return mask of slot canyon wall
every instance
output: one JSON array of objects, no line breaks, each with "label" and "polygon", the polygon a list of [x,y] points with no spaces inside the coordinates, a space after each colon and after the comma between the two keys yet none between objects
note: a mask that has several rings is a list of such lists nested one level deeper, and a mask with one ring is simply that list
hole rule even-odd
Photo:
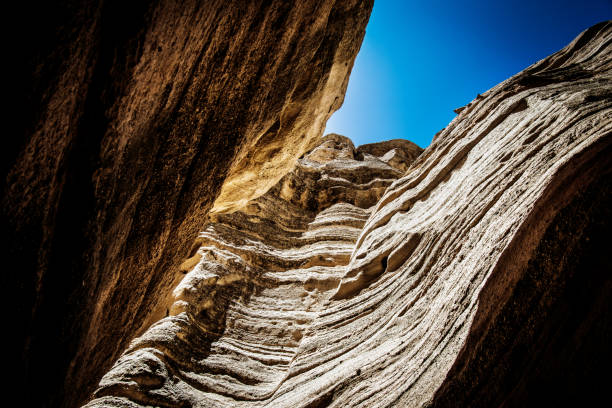
[{"label": "slot canyon wall", "polygon": [[388,407],[439,407],[584,406],[606,399],[610,362],[612,270],[608,247],[610,226],[612,151],[612,22],[590,27],[567,47],[484,93],[464,108],[423,153],[409,142],[391,141],[355,148],[347,138],[329,134],[267,193],[247,203],[242,210],[211,216],[185,264],[185,274],[168,303],[168,314],[133,341],[102,380],[87,407]]},{"label": "slot canyon wall", "polygon": [[317,144],[328,118],[342,104],[349,74],[361,44],[373,0],[273,1],[153,1],[79,0],[51,2],[20,2],[3,16],[11,22],[9,94],[11,134],[2,138],[2,258],[8,261],[2,282],[12,293],[9,349],[19,357],[10,382],[26,406],[80,406],[131,340],[165,315],[167,300],[182,277],[181,268],[213,205],[216,213],[233,210],[267,191],[294,166],[295,160]]},{"label": "slot canyon wall", "polygon": [[159,407],[488,407],[590,405],[607,398],[612,336],[612,267],[609,253],[612,153],[612,22],[603,22],[585,31],[567,47],[475,98],[425,149],[400,139],[356,147],[344,135],[321,136],[327,120],[341,104],[372,7],[372,1],[156,1],[80,0],[24,4],[12,17],[20,24],[11,89],[13,136],[2,139],[2,254],[10,266],[2,281],[18,301],[10,304],[8,350],[20,350],[13,380],[25,406]]}]

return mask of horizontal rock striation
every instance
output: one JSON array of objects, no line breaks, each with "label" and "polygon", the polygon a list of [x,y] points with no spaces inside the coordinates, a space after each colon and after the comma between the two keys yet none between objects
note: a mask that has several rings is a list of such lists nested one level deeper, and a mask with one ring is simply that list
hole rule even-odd
[{"label": "horizontal rock striation", "polygon": [[297,159],[319,142],[326,120],[342,103],[350,71],[362,41],[373,0],[227,1],[158,1],[79,0],[52,2],[19,2],[20,13],[5,13],[18,27],[11,35],[19,50],[8,58],[18,72],[10,81],[16,92],[6,97],[17,111],[10,121],[17,128],[2,140],[2,207],[0,223],[3,239],[2,257],[14,272],[3,275],[4,284],[18,301],[11,314],[14,345],[8,346],[22,357],[14,374],[28,406],[76,406],[89,396],[104,373],[134,337],[165,315],[166,300],[182,276],[179,268],[210,210],[227,211],[264,193],[291,169]]},{"label": "horizontal rock striation", "polygon": [[593,402],[604,396],[610,356],[612,269],[606,245],[610,228],[612,149],[612,22],[590,27],[567,47],[484,93],[463,109],[405,171],[415,150],[382,143],[354,150],[347,140],[336,136],[326,139],[265,195],[248,203],[243,211],[212,217],[185,267],[188,271],[168,305],[168,315],[135,340],[102,380],[89,407],[185,406],[356,407],[532,406],[537,404]]},{"label": "horizontal rock striation", "polygon": [[392,182],[403,174],[403,170],[422,150],[408,141],[401,140],[376,144],[369,148],[355,148],[349,139],[338,135],[327,135],[321,144],[299,161],[294,169],[266,194],[249,202],[244,210],[225,215],[215,215],[200,234],[192,258],[186,262],[193,265],[173,293],[169,314],[136,339],[101,382],[94,401],[87,406],[130,406],[134,404],[162,406],[236,406],[273,400],[276,391],[293,375],[294,363],[304,338],[338,285],[360,232],[372,208]]}]

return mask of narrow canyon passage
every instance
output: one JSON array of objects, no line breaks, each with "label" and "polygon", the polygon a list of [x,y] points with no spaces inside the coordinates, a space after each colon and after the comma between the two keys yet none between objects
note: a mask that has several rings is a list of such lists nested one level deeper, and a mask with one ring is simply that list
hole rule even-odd
[{"label": "narrow canyon passage", "polygon": [[[406,141],[393,141],[354,148],[348,138],[330,134],[267,193],[233,213],[214,214],[198,240],[199,249],[190,262],[196,264],[177,287],[171,313],[134,342],[103,379],[88,407],[157,405],[162,406],[376,407],[397,406],[521,406],[549,401],[554,373],[579,370],[591,380],[603,365],[579,362],[599,354],[608,362],[610,354],[601,350],[609,335],[609,261],[590,255],[602,246],[609,204],[612,138],[612,23],[603,23],[586,31],[566,48],[483,94],[463,109],[425,152]],[[567,395],[583,390],[589,380],[577,381]],[[562,322],[566,310],[575,308],[576,314]],[[591,388],[591,401],[602,391]],[[556,357],[554,349],[570,355]]]},{"label": "narrow canyon passage", "polygon": [[612,337],[612,258],[609,253],[612,184],[612,20],[589,27],[565,47],[475,97],[423,149],[405,138],[356,146],[349,135],[323,134],[328,119],[343,103],[354,62],[364,38],[374,0],[162,1],[64,0],[23,11],[16,21],[26,21],[20,32],[35,29],[37,40],[24,40],[14,101],[16,131],[3,139],[0,230],[3,235],[2,257],[8,264],[3,283],[18,299],[6,324],[19,359],[7,387],[23,406],[76,408],[341,407],[502,407],[592,405],[607,397]]}]

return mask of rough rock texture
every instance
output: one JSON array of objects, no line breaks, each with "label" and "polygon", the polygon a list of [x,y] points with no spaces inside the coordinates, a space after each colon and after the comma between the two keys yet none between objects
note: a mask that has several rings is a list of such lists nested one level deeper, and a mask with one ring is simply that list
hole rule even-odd
[{"label": "rough rock texture", "polygon": [[182,276],[179,269],[215,200],[218,212],[260,195],[293,168],[295,160],[317,143],[327,118],[341,105],[352,65],[361,43],[372,4],[372,0],[228,1],[159,1],[76,0],[22,5],[21,14],[10,14],[20,27],[10,35],[19,51],[9,66],[19,62],[16,76],[7,79],[17,87],[14,97],[7,97],[17,113],[10,121],[17,129],[2,139],[2,206],[3,260],[10,260],[11,272],[4,274],[4,288],[10,288],[18,303],[11,306],[12,329],[21,363],[13,375],[25,390],[26,405],[75,405],[90,394],[101,377],[133,337],[164,316],[166,300]]},{"label": "rough rock texture", "polygon": [[186,275],[174,291],[168,316],[153,326],[133,343],[102,381],[91,406],[123,406],[127,399],[143,405],[168,406],[237,406],[239,401],[250,403],[260,401],[275,405],[275,391],[285,385],[304,338],[338,286],[358,236],[373,207],[393,180],[397,179],[420,152],[419,147],[405,140],[384,142],[356,149],[347,137],[328,134],[316,148],[298,162],[295,168],[265,195],[248,203],[244,210],[225,215],[216,215],[201,233]]},{"label": "rough rock texture", "polygon": [[[379,144],[355,150],[345,139],[333,136],[299,162],[296,168],[264,196],[250,202],[243,211],[214,217],[200,236],[183,280],[175,289],[168,315],[135,340],[102,380],[89,407],[188,406],[353,407],[402,406],[411,407],[588,405],[605,398],[610,363],[612,270],[608,247],[612,202],[612,23],[601,23],[586,31],[566,48],[481,95],[464,109],[397,181],[384,188],[399,173],[382,162],[403,170],[405,149]],[[386,190],[373,208],[367,208]]]}]

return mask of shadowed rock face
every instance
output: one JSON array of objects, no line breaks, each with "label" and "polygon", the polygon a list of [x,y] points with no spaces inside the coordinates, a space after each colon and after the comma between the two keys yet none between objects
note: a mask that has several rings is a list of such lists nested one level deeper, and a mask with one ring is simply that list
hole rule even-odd
[{"label": "shadowed rock face", "polygon": [[325,139],[266,194],[250,202],[240,211],[212,216],[184,267],[186,274],[168,302],[168,314],[133,342],[102,380],[89,406],[163,406],[384,407],[525,406],[593,402],[604,397],[610,362],[612,268],[606,247],[610,227],[612,152],[612,23],[601,23],[584,32],[566,48],[491,89],[470,103],[409,166],[417,151],[401,141],[356,148],[336,134]]},{"label": "shadowed rock face", "polygon": [[14,18],[23,20],[15,38],[23,41],[16,85],[17,130],[2,141],[2,232],[9,246],[3,247],[3,258],[14,264],[13,272],[3,279],[19,301],[12,317],[17,353],[21,354],[21,364],[15,375],[22,386],[27,386],[26,405],[76,405],[91,393],[95,385],[132,338],[165,315],[167,299],[182,276],[179,268],[215,201],[216,213],[233,209],[265,192],[293,167],[296,159],[316,145],[328,117],[341,105],[352,65],[364,34],[373,1],[191,1],[131,2],[85,0],[26,5]]}]

